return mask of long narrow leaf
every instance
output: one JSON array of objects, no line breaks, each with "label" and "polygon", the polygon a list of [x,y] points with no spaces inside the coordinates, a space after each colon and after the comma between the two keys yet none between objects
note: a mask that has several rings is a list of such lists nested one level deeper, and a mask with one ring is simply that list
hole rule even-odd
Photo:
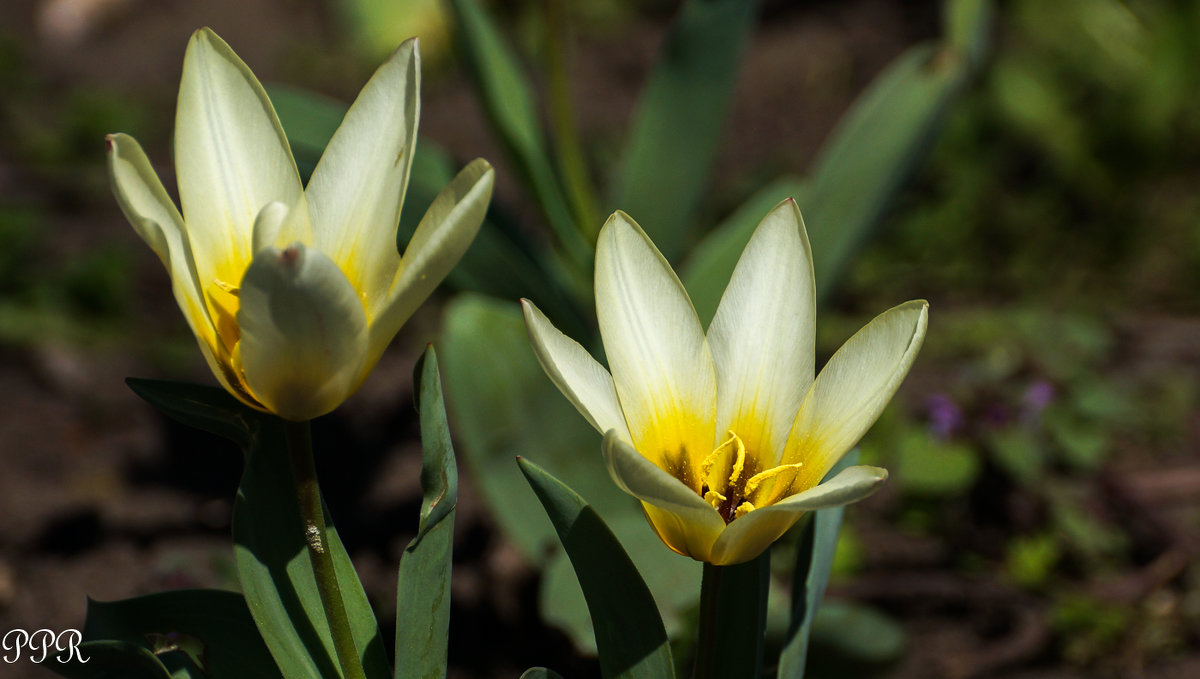
[{"label": "long narrow leaf", "polygon": [[[778,679],[803,679],[810,636],[814,619],[828,582],[845,506],[815,511],[802,536],[793,573],[793,588],[791,614],[786,640],[779,659]],[[848,454],[826,475],[829,479],[858,462],[859,452],[855,450]]]},{"label": "long narrow leaf", "polygon": [[928,151],[949,105],[965,81],[967,61],[949,49],[931,45],[910,48],[876,78],[834,130],[815,163],[808,192],[801,204],[811,240],[818,296],[827,296],[853,253],[890,204],[896,193]]},{"label": "long narrow leaf", "polygon": [[408,545],[400,561],[397,600],[395,678],[445,677],[447,661],[447,636],[449,623],[453,528],[457,495],[457,473],[443,399],[441,381],[434,349],[430,345],[417,367],[417,385],[424,455],[421,478],[423,497],[418,533]]},{"label": "long narrow leaf", "polygon": [[669,640],[651,593],[620,544],[591,507],[575,492],[536,465],[524,459],[519,459],[520,468],[544,507],[573,566],[583,590],[593,622],[603,677],[666,679],[674,676]]},{"label": "long narrow leaf", "polygon": [[484,10],[473,0],[450,0],[461,35],[462,51],[492,124],[542,208],[556,236],[576,265],[584,267],[590,262],[591,245],[587,243],[574,223],[570,208],[549,155],[532,89],[523,74],[518,60]]},{"label": "long narrow leaf", "polygon": [[757,15],[759,0],[690,0],[685,3],[666,40],[648,84],[641,95],[613,198],[613,206],[632,214],[667,258],[675,260],[684,250],[697,203],[706,188],[736,80],[741,54]]},{"label": "long narrow leaf", "polygon": [[133,378],[127,378],[126,382],[130,389],[165,415],[183,424],[230,439],[243,448],[247,447],[261,414],[244,405],[224,390],[219,388],[178,382]]},{"label": "long narrow leaf", "polygon": [[951,35],[946,45],[924,45],[911,48],[885,69],[862,93],[823,146],[810,175],[803,183],[790,178],[782,178],[751,198],[698,246],[684,268],[682,277],[703,320],[710,318],[741,252],[761,218],[771,206],[790,195],[796,198],[802,210],[812,245],[819,299],[829,296],[849,259],[882,217],[896,193],[930,149],[943,118],[980,58],[979,42],[987,38],[988,3],[978,0],[954,0],[951,5]]}]

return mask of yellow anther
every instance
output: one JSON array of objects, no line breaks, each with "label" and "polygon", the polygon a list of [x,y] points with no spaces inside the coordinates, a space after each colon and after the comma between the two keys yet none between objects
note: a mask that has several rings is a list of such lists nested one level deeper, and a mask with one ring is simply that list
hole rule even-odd
[{"label": "yellow anther", "polygon": [[727,497],[715,490],[709,490],[704,496],[705,501],[706,501],[715,508],[719,509],[722,503],[726,501]]},{"label": "yellow anther", "polygon": [[763,504],[769,504],[783,494],[780,490],[786,490],[795,481],[803,464],[801,461],[793,464],[782,465],[759,473],[751,477],[746,484],[744,494],[747,498],[753,495],[761,488],[765,495],[771,496],[771,500],[766,501],[760,500]]}]

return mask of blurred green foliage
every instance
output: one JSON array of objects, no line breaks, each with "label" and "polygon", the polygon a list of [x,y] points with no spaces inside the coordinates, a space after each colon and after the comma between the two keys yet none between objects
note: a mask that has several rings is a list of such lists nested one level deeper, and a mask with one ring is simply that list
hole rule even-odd
[{"label": "blurred green foliage", "polygon": [[1006,5],[994,61],[977,89],[955,111],[917,190],[908,193],[891,229],[865,254],[850,281],[851,296],[868,298],[895,289],[927,291],[926,295],[961,300],[1048,298],[1094,307],[1151,303],[1161,308],[1195,312],[1200,302],[1200,195],[1194,190],[1200,159],[1200,50],[1200,3],[1150,0],[1018,0]]}]

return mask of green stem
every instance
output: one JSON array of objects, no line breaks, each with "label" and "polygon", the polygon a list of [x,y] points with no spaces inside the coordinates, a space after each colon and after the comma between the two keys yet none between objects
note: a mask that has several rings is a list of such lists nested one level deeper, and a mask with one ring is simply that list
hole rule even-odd
[{"label": "green stem", "polygon": [[765,636],[766,608],[770,576],[769,550],[752,561],[731,566],[716,566],[704,563],[701,589],[700,616],[693,679],[714,679],[720,677],[757,677],[761,676]]},{"label": "green stem", "polygon": [[360,656],[355,645],[343,599],[328,544],[325,520],[314,462],[309,421],[297,422],[286,422],[286,440],[298,497],[305,539],[316,582],[343,676],[347,679],[366,679]]},{"label": "green stem", "polygon": [[695,662],[693,673],[693,679],[709,679],[715,676],[713,665],[717,634],[719,612],[717,604],[722,577],[722,568],[705,562],[703,569],[701,591],[699,628],[697,639]]},{"label": "green stem", "polygon": [[545,0],[546,13],[545,22],[546,31],[548,90],[550,117],[555,144],[577,227],[585,236],[589,243],[594,243],[600,227],[596,200],[586,166],[570,92],[569,77],[567,69],[566,40],[569,30],[563,0]]}]

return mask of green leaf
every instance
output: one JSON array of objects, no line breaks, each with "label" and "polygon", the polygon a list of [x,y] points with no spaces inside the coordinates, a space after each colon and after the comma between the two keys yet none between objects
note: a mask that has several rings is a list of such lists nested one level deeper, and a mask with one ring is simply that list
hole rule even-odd
[{"label": "green leaf", "polygon": [[591,259],[591,246],[575,226],[570,208],[549,156],[532,90],[517,59],[488,15],[474,0],[449,0],[459,27],[461,50],[487,113],[497,133],[546,216],[556,236],[575,264],[586,269]]},{"label": "green leaf", "polygon": [[948,41],[951,47],[968,58],[972,68],[980,68],[989,50],[991,41],[990,31],[993,20],[994,8],[991,0],[949,0],[943,4],[944,23]]},{"label": "green leaf", "polygon": [[756,0],[690,0],[684,4],[667,37],[654,70],[640,98],[612,203],[634,217],[668,259],[675,261],[684,250],[697,204],[706,189],[732,95],[743,49],[761,4]]},{"label": "green leaf", "polygon": [[[340,677],[336,654],[305,542],[296,490],[290,467],[281,419],[263,415],[246,451],[246,465],[234,505],[233,530],[238,577],[259,631],[284,675],[291,679],[306,677],[320,679]],[[367,677],[374,679],[391,675],[378,627],[357,574],[326,511],[327,541],[352,631]]]},{"label": "green leaf", "polygon": [[169,417],[186,425],[230,439],[243,448],[248,447],[252,432],[263,415],[243,404],[223,389],[212,387],[178,382],[133,378],[127,378],[126,383],[137,395]]},{"label": "green leaf", "polygon": [[578,494],[527,459],[518,459],[520,468],[548,515],[580,581],[592,617],[603,678],[628,677],[665,678],[674,676],[669,640],[651,593],[621,545],[597,514]]},{"label": "green leaf", "polygon": [[560,675],[552,670],[542,667],[535,667],[527,670],[521,675],[520,679],[563,679]]},{"label": "green leaf", "polygon": [[[975,50],[975,41],[986,38],[988,11],[953,17],[955,34],[953,46],[920,45],[905,52],[871,83],[843,118],[824,145],[806,181],[783,177],[755,195],[702,241],[683,268],[682,277],[702,320],[710,319],[740,255],[758,223],[771,207],[788,196],[795,197],[802,209],[813,252],[818,298],[823,299],[831,293],[844,266],[875,224],[881,219],[896,193],[930,149],[948,109],[962,89],[973,62],[959,50]],[[964,7],[973,0],[960,0]]]},{"label": "green leaf", "polygon": [[818,296],[828,296],[854,251],[884,214],[898,190],[928,152],[951,102],[957,97],[968,74],[968,60],[950,48],[931,45],[911,47],[880,74],[843,117],[823,147],[813,167],[806,195],[799,200],[811,240]]},{"label": "green leaf", "polygon": [[[814,620],[830,576],[845,506],[815,511],[802,535],[793,574],[791,617],[784,646],[779,657],[778,679],[802,679],[805,673],[810,636],[812,632]],[[857,464],[860,454],[856,448],[843,457],[826,475],[826,480],[833,478],[843,470]]]},{"label": "green leaf", "polygon": [[155,655],[142,645],[126,641],[105,640],[82,643],[77,648],[78,653],[65,658],[62,662],[47,660],[40,666],[69,679],[172,679],[171,673]]},{"label": "green leaf", "polygon": [[417,366],[416,390],[419,395],[422,439],[424,454],[421,478],[423,497],[418,534],[410,542],[401,558],[398,581],[396,635],[396,678],[444,677],[446,672],[452,560],[453,528],[457,495],[457,473],[442,393],[441,380],[434,348],[430,345]]},{"label": "green leaf", "polygon": [[[239,593],[216,590],[175,590],[113,602],[89,601],[83,638],[88,641],[118,641],[142,647],[172,672],[200,673],[210,679],[263,678],[282,676],[258,633],[245,601]],[[143,663],[135,657],[134,664]]]},{"label": "green leaf", "polygon": [[658,600],[667,629],[673,633],[685,627],[698,599],[701,570],[699,562],[680,558],[663,545],[649,526],[638,503],[615,486],[604,467],[599,436],[547,378],[533,353],[518,305],[464,293],[447,305],[440,350],[448,405],[460,455],[499,526],[529,562],[547,569],[541,585],[541,604],[545,619],[563,627],[582,651],[595,647],[584,597],[561,550],[557,550],[554,530],[512,459],[518,454],[531,457],[584,496],[622,543]]}]

